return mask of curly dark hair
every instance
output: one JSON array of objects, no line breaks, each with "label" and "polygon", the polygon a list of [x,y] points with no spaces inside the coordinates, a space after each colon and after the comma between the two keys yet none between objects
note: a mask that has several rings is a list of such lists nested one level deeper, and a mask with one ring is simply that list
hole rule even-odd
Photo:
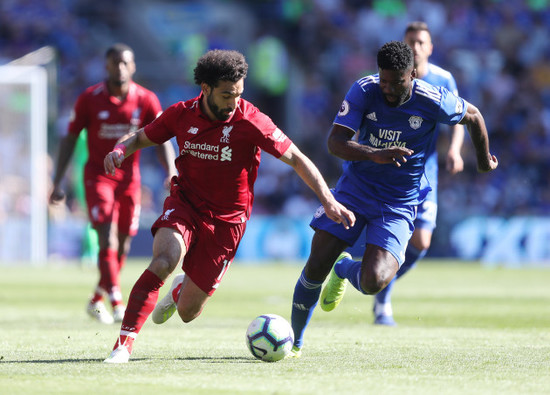
[{"label": "curly dark hair", "polygon": [[401,71],[414,67],[414,55],[412,49],[406,44],[400,41],[392,41],[383,45],[378,52],[377,57],[377,61],[379,69]]},{"label": "curly dark hair", "polygon": [[199,85],[204,82],[212,87],[216,87],[219,81],[225,81],[236,82],[247,76],[248,67],[244,55],[237,51],[231,50],[221,50],[218,49],[209,51],[200,57],[194,70],[194,79],[196,84]]}]

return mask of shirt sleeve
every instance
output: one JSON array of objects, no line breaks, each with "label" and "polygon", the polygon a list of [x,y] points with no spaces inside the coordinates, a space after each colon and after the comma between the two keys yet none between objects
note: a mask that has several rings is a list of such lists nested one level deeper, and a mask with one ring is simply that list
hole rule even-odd
[{"label": "shirt sleeve", "polygon": [[152,141],[157,144],[161,144],[175,136],[172,126],[176,124],[177,114],[178,112],[176,108],[176,105],[172,105],[164,112],[153,121],[144,127],[144,131],[147,137]]},{"label": "shirt sleeve", "polygon": [[468,104],[465,100],[449,91],[449,90],[443,87],[439,88],[441,95],[441,103],[440,110],[438,116],[438,122],[453,125],[458,123],[462,120],[466,113]]},{"label": "shirt sleeve", "polygon": [[150,92],[147,96],[148,100],[148,111],[144,115],[143,124],[146,125],[154,121],[162,112],[162,108],[159,99],[154,93]]},{"label": "shirt sleeve", "polygon": [[357,81],[355,82],[347,93],[338,113],[335,118],[333,123],[349,128],[354,132],[357,132],[360,128],[364,113],[366,109],[366,93]]},{"label": "shirt sleeve", "polygon": [[280,130],[268,116],[257,110],[249,119],[250,123],[254,126],[258,133],[256,135],[254,142],[258,147],[277,158],[280,158],[293,142],[285,133]]}]

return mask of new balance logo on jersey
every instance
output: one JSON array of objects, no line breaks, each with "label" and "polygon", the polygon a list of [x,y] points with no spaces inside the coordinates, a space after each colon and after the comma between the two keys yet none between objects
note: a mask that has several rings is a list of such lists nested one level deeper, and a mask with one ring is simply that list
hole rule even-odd
[{"label": "new balance logo on jersey", "polygon": [[232,157],[232,149],[227,146],[223,148],[222,147],[220,161],[231,161]]},{"label": "new balance logo on jersey", "polygon": [[187,132],[187,133],[192,134],[197,134],[197,133],[199,129],[196,127],[190,127],[190,128]]},{"label": "new balance logo on jersey", "polygon": [[222,132],[222,136],[220,140],[221,143],[229,143],[230,132],[232,131],[233,127],[234,126],[224,126]]},{"label": "new balance logo on jersey", "polygon": [[164,214],[161,219],[161,220],[165,221],[168,220],[169,215],[176,209],[169,209],[167,210],[166,210]]},{"label": "new balance logo on jersey", "polygon": [[376,122],[377,120],[376,114],[377,113],[373,112],[368,114],[367,113],[366,118]]}]

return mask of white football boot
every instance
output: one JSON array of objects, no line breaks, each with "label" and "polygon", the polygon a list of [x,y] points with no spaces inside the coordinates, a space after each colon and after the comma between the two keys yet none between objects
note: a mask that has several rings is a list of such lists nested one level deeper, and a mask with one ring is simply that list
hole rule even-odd
[{"label": "white football boot", "polygon": [[118,364],[122,363],[126,363],[129,361],[130,353],[128,349],[125,345],[121,345],[111,352],[111,354],[104,361],[104,363]]},{"label": "white football boot", "polygon": [[113,324],[114,322],[113,316],[108,312],[102,300],[94,303],[89,303],[86,310],[89,315],[96,320],[104,324]]},{"label": "white football boot", "polygon": [[184,273],[175,276],[169,291],[164,297],[163,299],[158,302],[154,309],[152,313],[152,321],[157,324],[161,324],[165,322],[173,315],[176,310],[176,302],[173,298],[173,292],[176,288],[182,284],[185,277]]},{"label": "white football boot", "polygon": [[126,306],[125,306],[121,304],[114,307],[113,316],[114,322],[122,322],[126,310]]}]

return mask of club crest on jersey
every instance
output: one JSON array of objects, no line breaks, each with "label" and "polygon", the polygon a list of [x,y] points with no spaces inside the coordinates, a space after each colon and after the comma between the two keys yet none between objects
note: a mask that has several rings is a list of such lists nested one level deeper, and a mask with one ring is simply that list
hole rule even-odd
[{"label": "club crest on jersey", "polygon": [[415,130],[416,130],[421,127],[422,122],[423,120],[421,117],[417,116],[411,116],[409,119],[409,123],[411,128]]},{"label": "club crest on jersey", "polygon": [[224,126],[222,130],[222,137],[220,138],[220,142],[228,144],[229,142],[230,132],[232,131],[233,127],[234,126]]},{"label": "club crest on jersey", "polygon": [[162,216],[161,220],[166,221],[168,220],[170,215],[175,209],[167,209],[163,215]]},{"label": "club crest on jersey", "polygon": [[344,116],[348,114],[349,112],[349,104],[345,99],[342,103],[341,107],[338,113],[338,116]]}]

